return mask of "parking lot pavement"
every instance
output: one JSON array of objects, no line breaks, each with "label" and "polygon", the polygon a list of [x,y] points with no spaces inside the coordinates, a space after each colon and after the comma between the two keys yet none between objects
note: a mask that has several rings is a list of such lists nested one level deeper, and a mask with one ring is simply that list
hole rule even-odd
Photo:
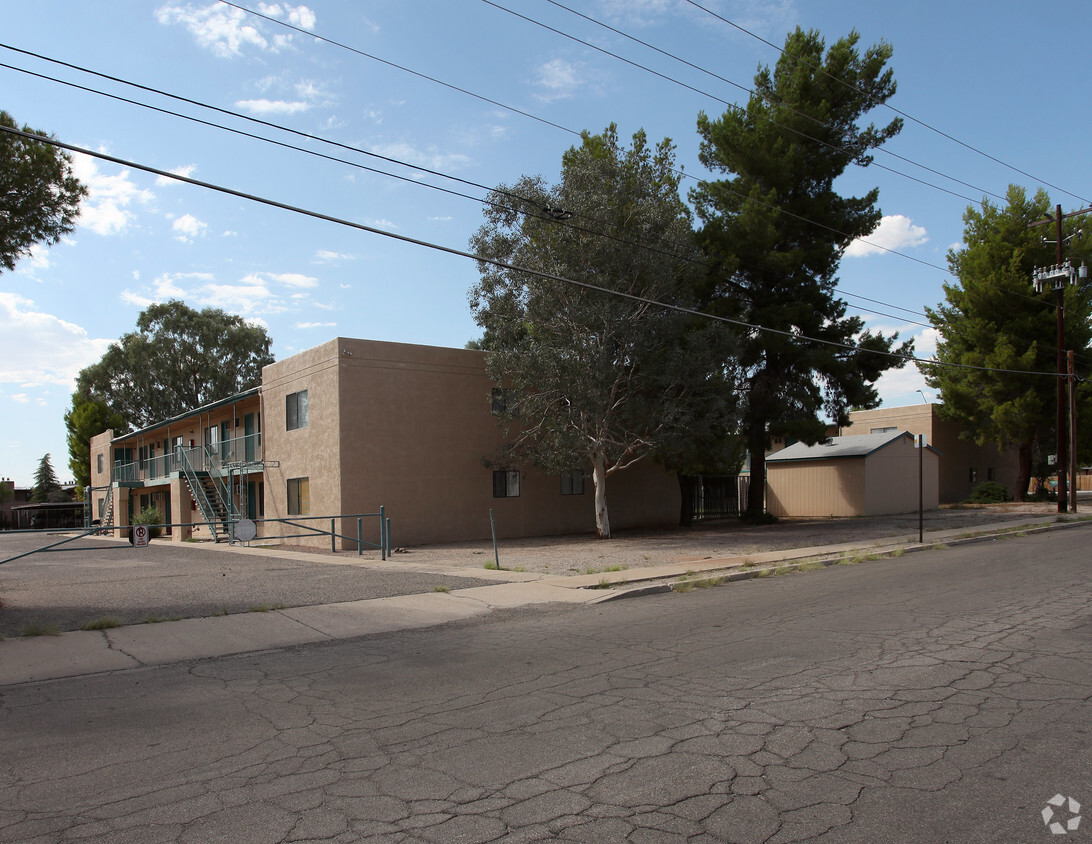
[{"label": "parking lot pavement", "polygon": [[[315,554],[292,554],[155,540],[147,548],[134,548],[126,542],[88,536],[53,551],[37,553],[0,566],[0,637],[19,637],[30,627],[63,632],[79,630],[86,624],[109,617],[128,624],[244,613],[257,609],[284,608],[349,602],[484,585],[494,581],[474,573],[454,571],[426,571],[356,562],[353,556],[331,559]],[[0,534],[0,560],[59,540],[58,535]]]}]

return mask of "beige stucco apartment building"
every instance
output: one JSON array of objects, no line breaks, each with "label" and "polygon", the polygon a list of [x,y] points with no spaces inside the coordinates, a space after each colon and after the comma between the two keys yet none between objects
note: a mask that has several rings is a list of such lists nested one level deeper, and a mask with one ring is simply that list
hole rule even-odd
[{"label": "beige stucco apartment building", "polygon": [[[392,543],[402,545],[489,538],[491,509],[499,538],[594,531],[591,479],[580,466],[561,476],[500,462],[505,435],[492,411],[492,388],[481,351],[338,338],[265,367],[260,388],[120,438],[108,431],[92,440],[92,498],[96,515],[106,523],[125,524],[147,504],[157,503],[174,523],[194,522],[194,527],[173,530],[173,539],[211,535],[202,509],[219,495],[235,514],[258,520],[260,536],[285,535],[285,525],[260,519],[312,524],[321,516],[327,531],[330,517],[377,513],[382,505],[391,523]],[[648,460],[609,477],[608,498],[613,528],[677,524],[680,502],[677,479]],[[356,518],[345,518],[335,529],[344,537],[356,536]],[[377,542],[377,520],[370,520],[366,542]],[[329,546],[329,537],[291,541]],[[340,539],[339,547],[356,548],[354,540]]]}]

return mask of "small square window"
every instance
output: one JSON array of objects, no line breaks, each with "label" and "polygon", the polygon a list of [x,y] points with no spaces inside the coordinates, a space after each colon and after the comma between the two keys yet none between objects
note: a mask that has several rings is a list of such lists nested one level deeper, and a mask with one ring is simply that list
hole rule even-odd
[{"label": "small square window", "polygon": [[561,495],[584,495],[584,475],[583,471],[578,469],[567,472],[561,474]]},{"label": "small square window", "polygon": [[309,513],[310,506],[309,497],[309,477],[288,479],[287,486],[288,497],[287,506],[288,515],[305,515]]},{"label": "small square window", "polygon": [[286,430],[293,430],[308,427],[308,390],[304,390],[286,395]]},{"label": "small square window", "polygon": [[498,470],[493,472],[493,497],[497,498],[518,497],[520,493],[520,479],[518,470]]},{"label": "small square window", "polygon": [[972,484],[976,482],[977,478],[977,470],[972,466],[969,470],[969,482]]}]

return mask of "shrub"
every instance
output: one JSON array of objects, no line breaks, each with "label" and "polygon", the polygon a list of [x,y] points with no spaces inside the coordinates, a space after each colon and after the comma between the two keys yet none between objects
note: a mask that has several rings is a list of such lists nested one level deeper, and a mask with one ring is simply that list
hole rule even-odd
[{"label": "shrub", "polygon": [[1008,500],[1008,496],[1007,491],[1004,485],[995,481],[986,481],[979,484],[974,488],[970,497],[968,500],[973,503],[996,503]]},{"label": "shrub", "polygon": [[161,535],[162,531],[161,525],[163,524],[164,520],[159,510],[155,507],[149,507],[138,514],[133,520],[133,525],[149,525],[149,538],[155,538]]},{"label": "shrub", "polygon": [[779,522],[779,518],[770,513],[765,511],[759,514],[750,514],[746,511],[740,515],[740,520],[748,524],[757,525],[762,525],[775,524]]}]

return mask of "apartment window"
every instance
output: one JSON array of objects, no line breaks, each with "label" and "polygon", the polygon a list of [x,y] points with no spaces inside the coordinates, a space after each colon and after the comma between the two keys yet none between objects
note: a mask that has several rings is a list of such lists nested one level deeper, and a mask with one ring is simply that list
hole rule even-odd
[{"label": "apartment window", "polygon": [[969,470],[969,482],[972,484],[977,481],[977,470],[972,466]]},{"label": "apartment window", "polygon": [[493,498],[519,497],[520,492],[520,479],[518,470],[498,470],[493,472]]},{"label": "apartment window", "polygon": [[286,430],[293,430],[308,427],[308,394],[307,390],[286,395]]},{"label": "apartment window", "polygon": [[289,479],[287,483],[288,497],[287,511],[289,515],[304,515],[309,514],[310,505],[309,498],[309,477]]},{"label": "apartment window", "polygon": [[97,456],[96,464],[97,468],[97,473],[101,474],[104,470],[104,455],[100,453]]},{"label": "apartment window", "polygon": [[870,434],[879,434],[897,431],[898,430],[897,426],[889,426],[885,427],[870,428]]},{"label": "apartment window", "polygon": [[995,475],[995,471],[993,467],[989,467],[987,470],[987,481],[996,481]]},{"label": "apartment window", "polygon": [[561,495],[584,495],[584,475],[583,470],[573,470],[561,474]]}]

